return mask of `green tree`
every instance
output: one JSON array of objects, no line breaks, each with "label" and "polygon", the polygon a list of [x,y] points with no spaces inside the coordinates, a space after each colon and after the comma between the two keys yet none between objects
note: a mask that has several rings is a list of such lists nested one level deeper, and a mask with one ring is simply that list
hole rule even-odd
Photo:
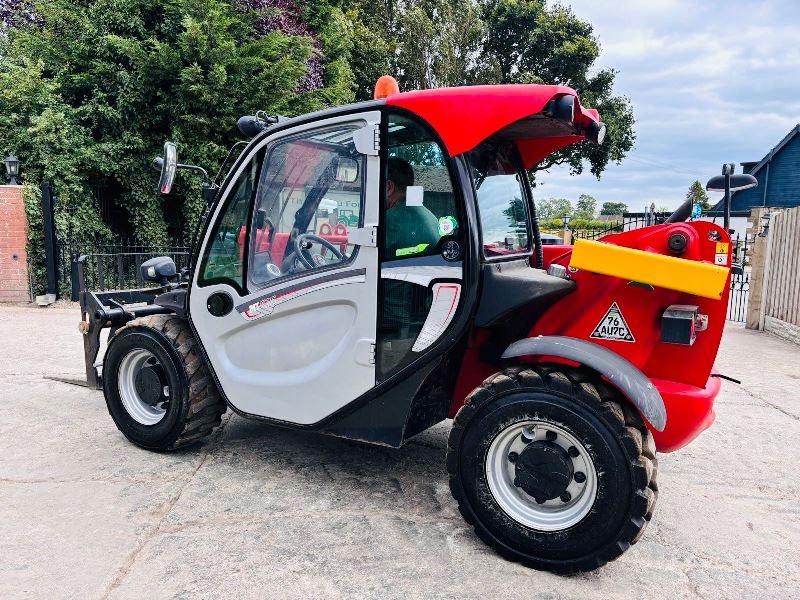
[{"label": "green tree", "polygon": [[712,205],[710,204],[709,199],[704,187],[699,180],[695,180],[690,187],[686,195],[686,200],[691,200],[693,204],[699,204],[704,212],[712,209]]},{"label": "green tree", "polygon": [[589,194],[581,194],[578,199],[573,216],[575,218],[589,220],[594,219],[597,208],[597,200]]},{"label": "green tree", "polygon": [[620,215],[628,211],[628,207],[625,203],[621,202],[604,202],[601,207],[600,214],[603,215],[609,215],[613,216]]},{"label": "green tree", "polygon": [[570,201],[564,198],[549,198],[536,201],[536,206],[537,216],[542,220],[560,219],[565,215],[573,216],[573,207]]},{"label": "green tree", "polygon": [[348,13],[361,43],[353,51],[351,64],[356,77],[357,99],[371,99],[375,79],[385,72],[396,75],[402,90],[474,84],[519,83],[542,83],[568,85],[578,90],[584,105],[598,109],[607,127],[606,141],[602,145],[576,144],[556,152],[533,169],[542,170],[561,164],[568,165],[573,174],[581,173],[586,164],[598,178],[610,162],[620,163],[635,141],[633,112],[627,98],[613,93],[616,72],[612,69],[596,69],[595,64],[601,49],[590,23],[580,19],[568,8],[540,0],[356,0]]},{"label": "green tree", "polygon": [[28,181],[52,180],[62,203],[70,208],[63,218],[74,219],[75,230],[109,234],[94,208],[97,199],[113,206],[119,233],[132,234],[149,243],[163,243],[174,237],[189,238],[202,206],[198,177],[179,175],[173,197],[158,197],[150,162],[167,138],[177,142],[182,160],[210,167],[217,165],[231,143],[239,137],[235,127],[238,116],[260,110],[291,115],[351,100],[354,81],[349,67],[350,29],[343,12],[330,3],[316,2],[304,7],[290,0],[97,0],[92,2],[34,1],[32,23],[14,23],[0,35],[0,114],[0,139],[5,150],[13,150],[22,159]]},{"label": "green tree", "polygon": [[586,144],[572,145],[553,154],[537,166],[535,170],[543,170],[559,164],[567,164],[573,174],[581,173],[586,162],[595,176],[599,177],[609,162],[619,163],[632,147],[635,140],[633,112],[628,99],[612,93],[616,72],[612,69],[593,69],[601,48],[590,23],[579,18],[567,7],[557,4],[551,6],[544,0],[483,0],[482,5],[487,31],[481,59],[497,77],[497,83],[544,83],[566,85],[579,91],[582,103],[598,110],[607,127],[606,143],[600,145]]}]

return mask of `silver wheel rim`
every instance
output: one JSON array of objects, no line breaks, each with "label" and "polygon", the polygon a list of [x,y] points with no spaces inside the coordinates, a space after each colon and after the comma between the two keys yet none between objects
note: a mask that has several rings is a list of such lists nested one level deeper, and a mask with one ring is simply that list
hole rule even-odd
[{"label": "silver wheel rim", "polygon": [[[156,361],[155,355],[148,351],[143,349],[134,349],[127,353],[120,363],[118,371],[118,389],[123,406],[128,414],[139,423],[147,426],[154,425],[161,421],[166,413],[166,409],[163,404],[152,406],[146,403],[141,397],[136,389],[135,383],[137,374],[148,361]],[[168,393],[168,389],[164,390]]]},{"label": "silver wheel rim", "polygon": [[[494,499],[505,513],[515,521],[527,527],[541,531],[561,531],[582,521],[591,510],[597,496],[597,474],[593,463],[584,445],[571,433],[559,425],[544,421],[530,420],[513,424],[498,434],[488,449],[485,466],[487,481]],[[571,498],[565,503],[558,497],[539,504],[522,489],[514,486],[515,466],[508,456],[513,452],[519,455],[531,441],[545,440],[548,431],[556,434],[555,439],[551,441],[569,452],[570,447],[577,450],[577,456],[570,455],[575,473],[583,473],[586,479],[579,483],[574,475],[566,490]]]}]

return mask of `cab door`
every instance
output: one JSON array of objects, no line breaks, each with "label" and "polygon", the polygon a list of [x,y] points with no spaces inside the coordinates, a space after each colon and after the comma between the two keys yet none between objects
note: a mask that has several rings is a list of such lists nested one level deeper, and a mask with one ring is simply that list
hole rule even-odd
[{"label": "cab door", "polygon": [[378,257],[376,241],[379,207],[379,160],[377,143],[381,113],[373,111],[315,121],[276,133],[250,148],[223,192],[200,249],[201,259],[194,273],[189,302],[191,320],[228,401],[241,412],[297,424],[315,424],[375,386],[375,348],[377,315]]},{"label": "cab door", "polygon": [[416,368],[419,359],[430,353],[439,351],[464,303],[463,284],[468,230],[464,202],[455,185],[451,160],[435,133],[426,123],[410,114],[391,110],[386,113],[384,176],[386,183],[381,216],[381,265],[377,345],[378,381],[383,382]]}]

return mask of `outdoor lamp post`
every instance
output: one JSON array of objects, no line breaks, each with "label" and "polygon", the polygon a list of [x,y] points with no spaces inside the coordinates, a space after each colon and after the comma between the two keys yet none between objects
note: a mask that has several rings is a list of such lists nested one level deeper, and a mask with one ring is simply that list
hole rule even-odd
[{"label": "outdoor lamp post", "polygon": [[706,188],[707,191],[720,191],[724,192],[724,227],[727,232],[730,227],[730,200],[731,192],[747,189],[758,186],[758,182],[756,178],[749,174],[734,174],[735,165],[732,163],[727,163],[723,165],[722,174],[711,178],[707,183]]},{"label": "outdoor lamp post", "polygon": [[16,177],[19,173],[19,166],[20,162],[13,154],[9,154],[4,160],[5,167],[10,181],[9,180],[10,185],[17,185]]},{"label": "outdoor lamp post", "polygon": [[[563,222],[564,235],[563,236],[565,245],[571,243],[571,236],[569,232],[568,226],[571,218],[569,214],[564,214],[562,218]],[[568,241],[567,236],[570,235],[570,239]]]},{"label": "outdoor lamp post", "polygon": [[762,223],[761,230],[757,236],[764,238],[768,236],[770,220],[771,220],[771,214],[768,212],[761,216]]}]

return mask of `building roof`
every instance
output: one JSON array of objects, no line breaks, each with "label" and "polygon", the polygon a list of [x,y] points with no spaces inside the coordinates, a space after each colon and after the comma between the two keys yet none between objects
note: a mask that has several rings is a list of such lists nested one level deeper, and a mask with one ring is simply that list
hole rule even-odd
[{"label": "building roof", "polygon": [[750,174],[754,174],[771,161],[774,156],[800,132],[800,124],[797,124],[775,147],[771,149],[769,153],[756,164],[749,172]]},{"label": "building roof", "polygon": [[[759,161],[746,161],[741,163],[744,172],[755,176],[759,183],[758,187],[731,193],[731,210],[747,210],[752,207],[761,206],[789,207],[800,206],[800,124],[796,124],[785,137]],[[713,210],[723,210],[722,199]]]}]

